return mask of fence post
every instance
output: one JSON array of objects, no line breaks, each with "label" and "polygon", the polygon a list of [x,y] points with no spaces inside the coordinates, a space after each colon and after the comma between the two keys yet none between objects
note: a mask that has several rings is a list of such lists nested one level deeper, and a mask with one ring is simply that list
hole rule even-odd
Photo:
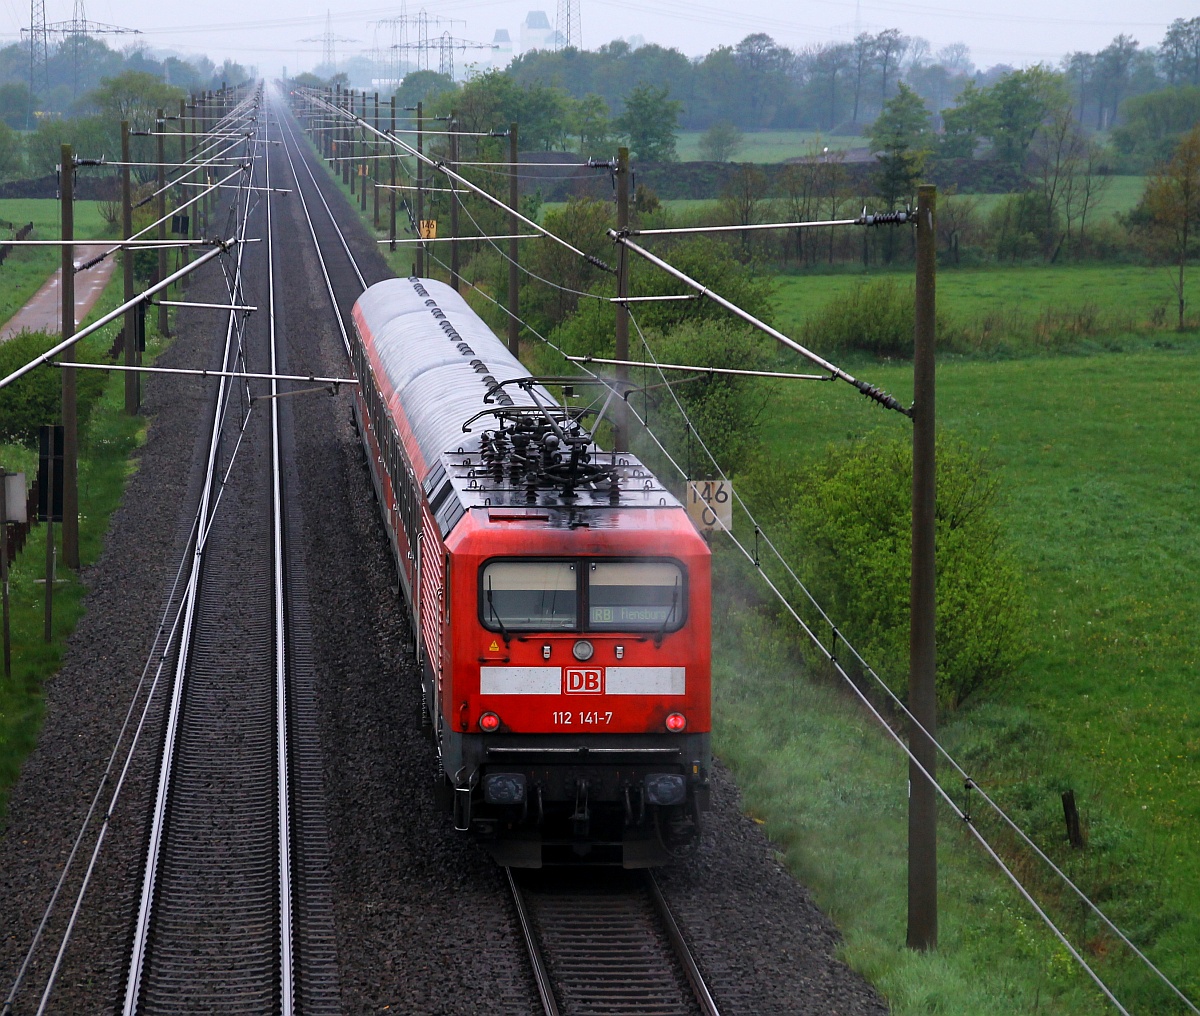
[{"label": "fence post", "polygon": [[938,933],[937,859],[937,793],[933,782],[936,772],[936,656],[935,519],[936,473],[935,439],[936,187],[925,185],[918,189],[915,300],[912,510],[912,558],[910,596],[910,662],[908,708],[927,733],[915,728],[910,731],[910,749],[915,759],[909,763],[908,904],[907,945],[922,951],[936,949]]}]

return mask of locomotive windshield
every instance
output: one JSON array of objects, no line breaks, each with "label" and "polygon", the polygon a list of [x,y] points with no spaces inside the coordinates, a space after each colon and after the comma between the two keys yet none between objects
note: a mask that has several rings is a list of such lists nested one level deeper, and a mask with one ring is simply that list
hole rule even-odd
[{"label": "locomotive windshield", "polygon": [[683,627],[686,611],[686,573],[679,563],[667,560],[621,560],[587,559],[549,560],[510,559],[490,561],[480,571],[480,617],[487,628],[503,632],[511,630],[628,631],[670,632]]},{"label": "locomotive windshield", "polygon": [[671,562],[646,561],[604,562],[594,561],[590,563],[588,581],[588,627],[592,630],[636,630],[649,628],[671,630],[679,627],[683,609],[681,567]]},{"label": "locomotive windshield", "polygon": [[572,561],[493,561],[484,568],[482,577],[483,591],[482,615],[489,627],[504,629],[571,630],[577,626],[577,566]]}]

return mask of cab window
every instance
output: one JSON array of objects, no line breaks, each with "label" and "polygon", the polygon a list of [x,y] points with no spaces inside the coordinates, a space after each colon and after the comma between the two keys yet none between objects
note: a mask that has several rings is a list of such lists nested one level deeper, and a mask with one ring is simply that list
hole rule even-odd
[{"label": "cab window", "polygon": [[591,561],[588,565],[588,629],[595,631],[663,630],[672,631],[681,627],[685,608],[682,568],[678,564],[667,561]]},{"label": "cab window", "polygon": [[578,569],[575,561],[504,560],[488,563],[482,571],[481,614],[487,627],[497,630],[571,630],[577,627],[578,601]]}]

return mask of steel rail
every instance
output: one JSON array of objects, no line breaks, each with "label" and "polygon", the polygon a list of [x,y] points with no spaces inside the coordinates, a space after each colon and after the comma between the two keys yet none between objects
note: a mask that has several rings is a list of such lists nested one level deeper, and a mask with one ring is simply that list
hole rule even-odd
[{"label": "steel rail", "polygon": [[[290,124],[285,121],[288,132],[296,148],[296,152],[309,177],[318,196],[329,217],[343,249],[358,280],[363,290],[367,289],[367,285],[356,260],[350,249],[343,232],[334,215],[308,162],[301,153],[299,143]],[[297,190],[300,190],[299,178],[297,176]],[[316,243],[315,230],[314,232],[314,243]],[[309,216],[310,226],[313,220]],[[307,215],[307,203],[305,205]]]},{"label": "steel rail", "polygon": [[678,961],[683,969],[698,1004],[704,1016],[720,1016],[720,1012],[705,982],[693,955],[652,873],[647,871],[645,877],[647,889]]},{"label": "steel rail", "polygon": [[[149,941],[150,927],[172,775],[174,750],[179,725],[185,680],[194,629],[199,582],[207,540],[197,540],[192,552],[192,559],[184,595],[183,619],[158,777],[140,899],[122,1008],[122,1016],[136,1016]],[[233,378],[221,378],[215,405],[198,517],[201,532],[211,525],[213,483],[215,477],[225,416],[233,389]],[[236,314],[230,311],[221,363],[228,363],[235,350]],[[234,280],[234,293],[240,285],[245,243],[239,243]],[[249,198],[248,193],[240,230],[243,240],[248,226]]]},{"label": "steel rail", "polygon": [[[292,1016],[295,1002],[295,971],[294,967],[289,752],[288,739],[287,604],[285,600],[284,555],[284,521],[282,501],[282,473],[279,414],[279,381],[273,376],[270,380],[271,458],[275,665],[276,774],[279,898],[280,1008],[282,1016]],[[270,370],[273,375],[278,374],[275,308],[276,303],[270,161],[269,156],[265,161],[268,280],[268,319]]]},{"label": "steel rail", "polygon": [[[315,226],[292,155],[285,138],[284,148],[296,185],[296,193],[299,197],[325,283],[327,292],[347,357],[351,355],[349,337],[336,296],[322,247],[317,237]],[[287,133],[296,149],[296,156],[305,167],[314,188],[322,201],[349,261],[363,289],[367,288],[363,276],[339,226],[321,191],[320,187],[305,158],[291,125],[285,120],[280,121],[287,127]]]},{"label": "steel rail", "polygon": [[521,891],[510,867],[505,867],[505,873],[524,940],[529,956],[536,986],[545,1016],[561,1016],[553,990],[552,980],[543,956],[540,945]]}]

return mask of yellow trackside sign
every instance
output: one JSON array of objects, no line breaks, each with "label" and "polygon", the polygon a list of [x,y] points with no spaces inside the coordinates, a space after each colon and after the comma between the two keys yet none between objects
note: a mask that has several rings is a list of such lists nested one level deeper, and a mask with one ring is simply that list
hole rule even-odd
[{"label": "yellow trackside sign", "polygon": [[437,220],[421,220],[419,225],[420,239],[436,239],[437,235]]}]

